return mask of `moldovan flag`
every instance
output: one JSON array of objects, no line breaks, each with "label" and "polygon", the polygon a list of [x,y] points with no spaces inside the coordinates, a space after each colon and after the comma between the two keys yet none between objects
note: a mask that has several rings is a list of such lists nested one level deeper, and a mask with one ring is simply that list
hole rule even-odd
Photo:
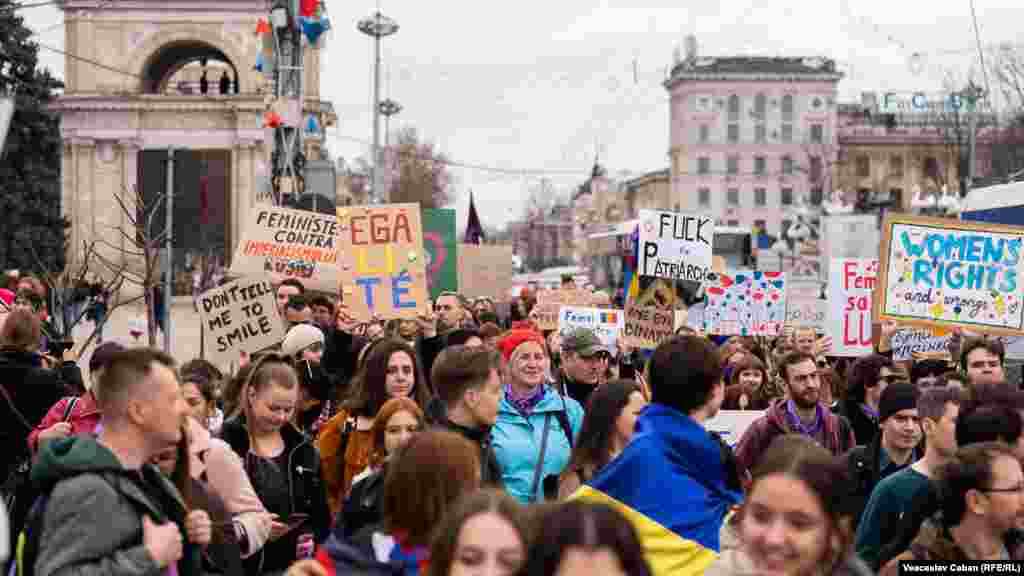
[{"label": "moldovan flag", "polygon": [[626,449],[573,495],[572,499],[607,505],[617,510],[631,522],[644,548],[645,557],[655,576],[700,576],[718,558],[720,549],[719,532],[726,514],[741,500],[741,495],[728,487],[719,443],[699,424],[688,416],[664,405],[652,404],[645,407],[638,419],[635,434]]}]

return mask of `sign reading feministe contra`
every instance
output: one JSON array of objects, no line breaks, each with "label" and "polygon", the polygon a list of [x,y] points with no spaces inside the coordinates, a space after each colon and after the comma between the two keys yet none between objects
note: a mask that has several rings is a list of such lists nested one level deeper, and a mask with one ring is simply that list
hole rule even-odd
[{"label": "sign reading feministe contra", "polygon": [[877,283],[878,259],[859,259],[833,258],[830,263],[830,281],[829,286],[830,304],[829,308],[828,333],[832,340],[832,355],[855,357],[872,353],[873,349],[872,339],[873,335],[872,322],[873,292]]},{"label": "sign reading feministe contra", "polygon": [[714,222],[710,216],[650,210],[640,210],[639,248],[640,266],[640,275],[701,282],[712,270],[712,255],[714,231]]},{"label": "sign reading feministe contra", "polygon": [[388,204],[370,206],[338,208],[339,246],[342,250],[340,275],[342,294],[353,315],[360,320],[368,321],[375,314],[384,319],[404,318],[411,319],[427,312],[428,295],[419,204]]},{"label": "sign reading feministe contra", "polygon": [[617,354],[618,349],[617,344],[618,338],[624,322],[624,314],[622,310],[603,309],[582,307],[562,306],[559,313],[559,331],[563,335],[576,328],[586,328],[592,330],[601,341],[609,350],[613,356]]},{"label": "sign reading feministe contra", "polygon": [[877,310],[879,319],[933,326],[960,325],[974,330],[1013,335],[1024,333],[1024,313],[1020,293],[1021,257],[1024,229],[999,225],[920,217],[886,217],[882,253],[880,301]]},{"label": "sign reading feministe contra", "polygon": [[738,271],[728,274],[711,273],[705,281],[705,292],[707,297],[703,321],[705,333],[719,335],[780,335],[786,319],[786,275],[780,272]]},{"label": "sign reading feministe contra", "polygon": [[205,344],[205,356],[215,363],[222,364],[238,360],[241,352],[254,353],[279,343],[285,337],[284,326],[277,312],[275,292],[272,285],[265,280],[254,278],[242,278],[202,293],[199,298],[199,309],[201,321],[206,331]]},{"label": "sign reading feministe contra", "polygon": [[268,273],[300,279],[307,288],[336,294],[339,279],[337,241],[337,219],[333,216],[266,205],[257,205],[251,210],[244,226],[242,239],[239,243],[230,268],[231,274],[242,276],[258,276]]}]

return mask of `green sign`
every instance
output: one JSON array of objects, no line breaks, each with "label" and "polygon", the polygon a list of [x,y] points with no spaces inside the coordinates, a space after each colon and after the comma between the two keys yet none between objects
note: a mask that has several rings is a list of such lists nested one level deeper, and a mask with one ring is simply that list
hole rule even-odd
[{"label": "green sign", "polygon": [[443,291],[458,291],[456,224],[456,214],[454,209],[423,209],[423,243],[429,259],[427,264],[427,276],[430,298],[436,298]]}]

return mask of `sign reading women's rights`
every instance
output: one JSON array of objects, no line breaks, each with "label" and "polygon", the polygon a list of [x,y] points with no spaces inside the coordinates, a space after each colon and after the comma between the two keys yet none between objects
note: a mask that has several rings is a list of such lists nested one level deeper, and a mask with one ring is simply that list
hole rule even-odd
[{"label": "sign reading women's rights", "polygon": [[357,319],[370,320],[375,314],[383,319],[410,318],[426,313],[428,300],[424,253],[419,204],[389,204],[368,206],[338,208],[339,246],[341,250],[340,282],[342,294],[352,313]]},{"label": "sign reading women's rights", "polygon": [[257,204],[250,212],[243,228],[243,234],[231,263],[230,273],[241,276],[258,276],[270,273],[285,277],[297,278],[309,289],[335,293],[338,282],[337,220],[334,216]]},{"label": "sign reading women's rights", "polygon": [[1021,258],[1024,229],[993,224],[977,224],[947,219],[891,216],[885,219],[880,282],[876,312],[877,319],[932,326],[959,325],[978,331],[1008,334],[1024,334],[1024,313],[1020,293]]},{"label": "sign reading women's rights", "polygon": [[704,315],[703,329],[707,334],[724,335],[779,335],[786,321],[786,278],[784,272],[738,271],[728,274],[712,273],[706,278],[704,286],[707,297]]},{"label": "sign reading women's rights", "polygon": [[199,313],[205,332],[205,356],[215,363],[222,364],[238,360],[241,352],[254,353],[279,343],[285,336],[284,327],[277,311],[274,287],[265,280],[253,278],[242,278],[202,293],[199,297]]},{"label": "sign reading women's rights", "polygon": [[714,223],[711,216],[650,210],[640,210],[639,247],[639,269],[641,275],[698,282],[703,281],[706,275],[712,271],[712,253],[714,233]]},{"label": "sign reading women's rights", "polygon": [[872,326],[873,292],[877,283],[878,259],[833,258],[830,263],[830,274],[829,293],[830,299],[828,328],[827,333],[832,339],[832,355],[855,357],[873,353]]}]

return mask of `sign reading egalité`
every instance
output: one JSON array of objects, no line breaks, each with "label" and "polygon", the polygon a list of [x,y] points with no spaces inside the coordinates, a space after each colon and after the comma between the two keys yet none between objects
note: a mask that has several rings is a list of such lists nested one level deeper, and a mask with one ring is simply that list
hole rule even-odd
[{"label": "sign reading egalit\u00e9", "polygon": [[714,231],[714,223],[711,216],[651,210],[640,210],[639,249],[640,275],[679,280],[702,282],[707,274],[712,271],[712,255]]}]

